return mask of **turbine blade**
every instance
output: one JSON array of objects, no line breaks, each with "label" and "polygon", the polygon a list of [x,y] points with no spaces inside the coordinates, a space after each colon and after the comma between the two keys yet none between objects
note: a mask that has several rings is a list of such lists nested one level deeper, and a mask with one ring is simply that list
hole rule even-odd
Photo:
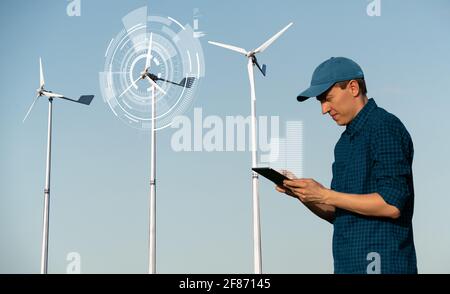
[{"label": "turbine blade", "polygon": [[130,84],[118,97],[119,98],[123,96],[134,84],[134,83]]},{"label": "turbine blade", "polygon": [[164,94],[166,94],[166,92],[155,82],[150,78],[147,76],[146,75],[146,79],[149,80],[149,81],[153,87],[154,86],[157,89]]},{"label": "turbine blade", "polygon": [[135,85],[135,83],[141,79],[141,77],[140,77],[134,81],[120,94],[118,98],[122,97],[125,93],[129,91],[131,87]]},{"label": "turbine blade", "polygon": [[150,33],[150,37],[148,50],[146,59],[146,63],[144,71],[149,71],[151,66],[151,60],[152,44],[152,33]]},{"label": "turbine blade", "polygon": [[293,22],[292,22],[289,24],[276,34],[264,43],[258,48],[253,51],[254,53],[258,53],[262,52],[266,49],[277,39],[291,26],[293,25]]},{"label": "turbine blade", "polygon": [[208,43],[224,48],[237,52],[241,53],[242,54],[247,55],[247,51],[245,49],[234,46],[211,41],[208,41]]},{"label": "turbine blade", "polygon": [[23,124],[27,118],[28,117],[36,102],[40,96],[38,95],[37,95],[31,105],[23,120]]},{"label": "turbine blade", "polygon": [[60,98],[65,96],[63,95],[47,91],[42,91],[42,94],[47,97],[52,98]]},{"label": "turbine blade", "polygon": [[42,61],[40,57],[39,61],[40,63],[40,88],[43,88],[45,83],[43,71]]}]

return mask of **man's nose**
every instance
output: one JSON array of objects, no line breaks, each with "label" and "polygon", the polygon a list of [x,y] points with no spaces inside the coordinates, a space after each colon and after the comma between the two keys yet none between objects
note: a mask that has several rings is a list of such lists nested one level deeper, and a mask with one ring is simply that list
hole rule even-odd
[{"label": "man's nose", "polygon": [[322,110],[322,114],[325,114],[329,112],[330,111],[330,107],[328,103],[326,102],[325,102],[321,104]]}]

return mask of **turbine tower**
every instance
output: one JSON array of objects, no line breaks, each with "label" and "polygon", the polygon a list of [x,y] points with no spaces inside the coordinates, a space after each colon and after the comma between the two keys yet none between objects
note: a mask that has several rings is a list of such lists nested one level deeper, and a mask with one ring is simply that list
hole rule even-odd
[{"label": "turbine tower", "polygon": [[37,90],[37,94],[26,115],[23,120],[24,123],[38,99],[43,96],[47,97],[49,102],[48,111],[48,127],[47,148],[46,169],[46,173],[44,193],[43,229],[41,255],[41,265],[40,270],[41,274],[47,274],[48,264],[48,248],[49,226],[50,193],[50,181],[51,159],[51,146],[52,124],[52,117],[53,99],[58,98],[82,104],[89,105],[94,97],[94,95],[83,95],[77,100],[72,99],[45,89],[45,83],[41,57],[40,59],[40,85]]},{"label": "turbine tower", "polygon": [[161,81],[187,88],[191,88],[195,78],[191,77],[184,78],[179,84],[165,79],[160,78],[156,75],[150,72],[151,67],[153,34],[150,33],[149,43],[146,58],[146,62],[144,70],[136,80],[131,83],[119,96],[120,97],[123,95],[133,87],[135,83],[141,80],[147,80],[151,86],[151,139],[151,150],[150,191],[149,226],[149,260],[148,264],[149,266],[148,270],[149,274],[156,274],[156,110],[155,91],[158,90],[164,95],[167,93],[155,82]]},{"label": "turbine tower", "polygon": [[[252,162],[252,168],[257,168],[257,142],[256,133],[257,129],[256,122],[256,98],[254,76],[254,65],[258,68],[265,77],[266,73],[266,66],[265,64],[261,67],[256,58],[256,54],[261,53],[264,51],[290,27],[294,24],[292,22],[256,49],[249,51],[239,47],[216,42],[209,41],[208,43],[243,54],[248,58],[248,62],[247,66],[251,93],[251,140]],[[258,182],[258,176],[256,172],[252,171],[252,191],[253,213],[253,241],[254,263],[254,273],[260,274],[262,270],[261,236],[260,227],[259,205]]]}]

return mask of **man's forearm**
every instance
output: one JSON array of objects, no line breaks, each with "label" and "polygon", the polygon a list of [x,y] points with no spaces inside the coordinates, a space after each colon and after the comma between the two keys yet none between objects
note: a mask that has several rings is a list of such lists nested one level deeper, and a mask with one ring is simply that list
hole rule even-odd
[{"label": "man's forearm", "polygon": [[330,205],[325,204],[313,203],[304,203],[302,202],[309,210],[319,217],[331,223],[333,223],[333,222],[335,215],[335,207]]},{"label": "man's forearm", "polygon": [[378,193],[364,194],[351,194],[338,192],[328,189],[327,190],[327,199],[326,204],[343,209],[366,216],[385,217],[396,219],[400,216],[400,211],[394,206],[387,204],[384,200]]}]

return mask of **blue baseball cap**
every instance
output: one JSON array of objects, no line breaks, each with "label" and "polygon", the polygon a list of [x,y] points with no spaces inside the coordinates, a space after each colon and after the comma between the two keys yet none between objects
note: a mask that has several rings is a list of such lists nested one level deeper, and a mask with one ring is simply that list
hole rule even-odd
[{"label": "blue baseball cap", "polygon": [[363,71],[359,65],[351,59],[343,57],[332,57],[322,63],[314,70],[311,81],[310,87],[302,92],[297,96],[297,100],[301,102],[306,100],[311,97],[316,97],[327,91],[333,85],[338,82],[356,79],[363,79],[364,77]]}]

